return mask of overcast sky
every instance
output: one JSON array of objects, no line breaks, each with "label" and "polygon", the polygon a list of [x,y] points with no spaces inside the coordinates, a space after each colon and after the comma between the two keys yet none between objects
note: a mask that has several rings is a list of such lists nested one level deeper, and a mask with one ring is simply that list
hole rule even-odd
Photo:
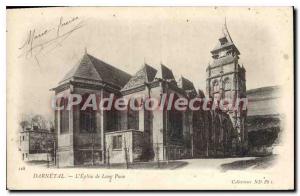
[{"label": "overcast sky", "polygon": [[[50,110],[50,99],[53,94],[49,89],[53,88],[84,54],[84,47],[92,55],[133,75],[141,67],[144,62],[158,68],[161,62],[173,70],[176,77],[183,76],[194,82],[195,87],[205,91],[206,68],[211,59],[210,51],[215,46],[222,31],[222,26],[226,16],[228,29],[234,42],[241,53],[240,62],[246,68],[247,89],[273,85],[280,85],[289,79],[286,70],[293,58],[292,53],[292,14],[291,10],[279,8],[271,8],[267,9],[259,8],[236,8],[232,9],[226,8],[137,8],[133,9],[127,8],[117,9],[112,8],[100,9],[84,8],[78,9],[74,8],[66,9],[53,8],[47,10],[43,9],[11,11],[8,15],[7,39],[8,47],[8,92],[14,91],[8,97],[19,108],[18,112],[29,113],[38,113],[50,116],[54,113]],[[58,47],[52,47],[45,46],[38,54],[35,50],[33,55],[22,56],[24,50],[19,49],[28,38],[30,30],[35,30],[35,35],[43,33],[48,28],[49,32],[37,39],[34,44],[43,43],[55,35],[61,16],[63,22],[74,19],[68,24],[61,31],[75,27],[79,22],[83,26],[69,34]]]}]

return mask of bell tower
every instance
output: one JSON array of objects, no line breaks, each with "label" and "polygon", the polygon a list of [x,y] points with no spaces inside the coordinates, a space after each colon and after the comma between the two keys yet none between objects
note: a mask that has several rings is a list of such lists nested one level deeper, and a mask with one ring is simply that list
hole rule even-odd
[{"label": "bell tower", "polygon": [[[234,44],[227,28],[226,19],[222,29],[222,33],[218,40],[217,44],[211,52],[212,56],[212,63],[208,65],[206,70],[207,74],[206,85],[206,92],[208,96],[214,100],[231,100],[234,105],[243,98],[246,98],[246,87],[245,68],[239,62],[239,58],[240,52]],[[247,134],[246,124],[247,110],[239,107],[234,109],[230,109],[226,111],[221,111],[227,113],[230,117],[234,131],[233,138],[233,144],[239,153],[243,154],[247,152],[247,140],[248,132]]]}]

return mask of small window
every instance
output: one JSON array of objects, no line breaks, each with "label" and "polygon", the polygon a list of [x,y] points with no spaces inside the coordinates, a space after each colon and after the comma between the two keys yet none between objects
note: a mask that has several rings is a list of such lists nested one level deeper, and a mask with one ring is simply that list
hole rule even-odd
[{"label": "small window", "polygon": [[217,80],[216,79],[213,83],[213,92],[218,92],[219,90],[219,84]]},{"label": "small window", "polygon": [[222,45],[223,45],[227,43],[228,41],[226,37],[224,37],[220,39],[221,46]]},{"label": "small window", "polygon": [[113,148],[114,150],[118,149],[122,149],[122,135],[117,135],[119,136],[113,136]]},{"label": "small window", "polygon": [[24,141],[25,140],[25,136],[22,136],[22,140]]}]

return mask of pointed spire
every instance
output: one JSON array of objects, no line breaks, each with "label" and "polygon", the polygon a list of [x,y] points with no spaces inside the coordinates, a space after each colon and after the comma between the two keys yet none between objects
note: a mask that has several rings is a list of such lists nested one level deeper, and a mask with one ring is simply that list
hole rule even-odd
[{"label": "pointed spire", "polygon": [[233,42],[229,33],[227,26],[227,21],[225,16],[224,23],[222,29],[223,36],[227,38],[228,42],[234,43]]},{"label": "pointed spire", "polygon": [[226,21],[226,17],[225,15],[224,23],[222,27],[222,32],[224,36],[226,36],[226,32],[227,26]]}]

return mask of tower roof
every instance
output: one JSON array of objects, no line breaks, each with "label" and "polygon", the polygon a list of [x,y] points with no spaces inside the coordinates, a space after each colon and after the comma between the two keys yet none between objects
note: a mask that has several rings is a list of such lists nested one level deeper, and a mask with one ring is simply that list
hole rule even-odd
[{"label": "tower roof", "polygon": [[240,54],[239,50],[238,50],[233,41],[228,30],[226,22],[226,18],[225,21],[225,22],[222,27],[222,33],[219,39],[217,44],[211,52],[212,53],[214,53],[218,51],[223,49],[232,47],[236,51],[238,55]]},{"label": "tower roof", "polygon": [[145,63],[140,70],[136,72],[136,74],[131,77],[127,84],[123,87],[122,91],[134,88],[145,84],[153,81],[157,72],[157,70],[151,66]]},{"label": "tower roof", "polygon": [[127,73],[115,67],[96,58],[90,55],[86,52],[85,53],[81,59],[64,77],[59,83],[61,84],[73,78],[81,78],[89,80],[94,80],[111,84],[118,87],[119,88],[121,88],[127,83],[131,76]]}]

